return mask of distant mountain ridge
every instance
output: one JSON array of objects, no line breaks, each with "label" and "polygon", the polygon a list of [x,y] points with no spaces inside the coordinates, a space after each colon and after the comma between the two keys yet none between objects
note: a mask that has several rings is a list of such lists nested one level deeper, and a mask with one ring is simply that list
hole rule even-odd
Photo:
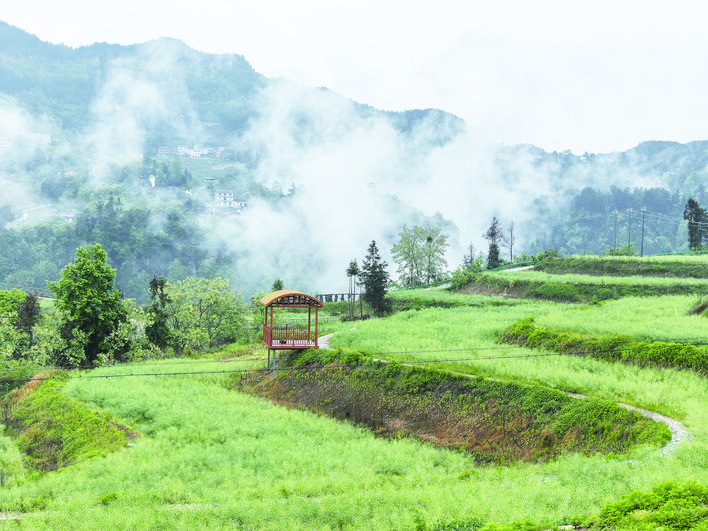
[{"label": "distant mountain ridge", "polygon": [[[218,143],[243,132],[261,111],[258,94],[275,82],[256,72],[243,56],[235,54],[211,54],[195,51],[179,40],[163,38],[141,44],[125,45],[98,43],[77,48],[48,43],[20,29],[0,21],[0,94],[10,98],[33,116],[49,116],[57,130],[50,133],[64,135],[77,134],[91,125],[97,101],[118,64],[138,82],[151,82],[172,100],[169,111],[145,125],[148,132],[144,148],[146,155],[156,154],[158,145]],[[597,179],[604,186],[614,185],[627,186],[627,172],[649,184],[687,192],[708,176],[708,141],[699,140],[685,144],[661,141],[648,141],[624,152],[597,154],[550,153],[531,145],[500,146],[500,155],[513,158],[521,154],[538,167],[544,167],[553,180],[566,181],[571,178],[584,186]],[[318,92],[351,102],[361,117],[383,116],[402,134],[410,133],[422,122],[433,125],[434,137],[426,139],[436,145],[445,144],[469,127],[461,118],[437,109],[417,109],[400,112],[381,111],[363,103],[356,103],[326,89],[311,89],[314,98]],[[179,127],[170,121],[175,116],[182,122]],[[301,126],[307,128],[309,119],[302,119]],[[185,131],[192,131],[192,139]]]},{"label": "distant mountain ridge", "polygon": [[[138,79],[155,83],[176,102],[171,109],[174,115],[186,120],[186,127],[208,129],[210,138],[198,139],[210,143],[242,132],[250,120],[259,113],[257,94],[274,82],[256,72],[243,56],[235,54],[210,54],[196,51],[179,40],[167,38],[127,46],[101,43],[76,48],[48,43],[7,23],[0,22],[0,94],[8,95],[31,114],[50,116],[62,130],[69,133],[81,131],[90,125],[92,108],[103,87],[110,81],[111,69],[119,66],[129,71]],[[441,142],[465,128],[464,120],[448,113],[432,109],[397,112],[380,111],[364,104],[355,104],[362,116],[375,114],[389,117],[392,124],[402,132],[410,131],[420,120],[433,120],[445,125]],[[187,138],[163,120],[150,128],[146,152],[152,152],[158,143],[188,143],[196,139]]]},{"label": "distant mountain ridge", "polygon": [[[0,21],[0,176],[6,189],[4,203],[0,200],[0,235],[13,242],[28,238],[24,232],[53,215],[85,227],[81,240],[74,229],[57,239],[57,255],[44,268],[13,262],[12,243],[5,245],[12,256],[5,260],[0,251],[0,281],[37,285],[56,273],[80,242],[100,241],[123,269],[121,281],[127,292],[139,294],[151,275],[183,270],[195,275],[204,265],[256,290],[286,272],[305,285],[329,291],[353,256],[375,238],[384,250],[394,244],[403,225],[436,225],[451,236],[450,268],[455,269],[471,244],[483,253],[487,245],[482,236],[494,216],[508,229],[514,227],[515,252],[539,252],[552,247],[564,253],[601,252],[617,246],[616,234],[645,235],[637,248],[656,253],[686,249],[682,213],[688,196],[708,204],[708,139],[685,143],[648,140],[627,151],[600,154],[547,151],[529,144],[499,145],[457,116],[438,109],[413,109],[400,112],[383,111],[323,88],[302,87],[285,79],[270,79],[255,71],[242,55],[200,53],[178,40],[165,38],[128,46],[100,43],[74,48],[49,43]],[[248,207],[232,218],[214,215],[214,195],[220,190],[248,200]],[[127,217],[100,214],[114,202],[126,209],[144,208],[144,221],[135,227]],[[298,242],[299,258],[290,254],[292,242]],[[159,241],[141,250],[138,242]],[[132,232],[136,242],[127,243],[124,235]],[[165,203],[173,202],[167,216]]]}]

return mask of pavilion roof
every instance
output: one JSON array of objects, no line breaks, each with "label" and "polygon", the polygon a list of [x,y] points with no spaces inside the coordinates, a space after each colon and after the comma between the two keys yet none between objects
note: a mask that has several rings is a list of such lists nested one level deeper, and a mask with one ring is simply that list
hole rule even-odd
[{"label": "pavilion roof", "polygon": [[290,290],[278,290],[266,295],[260,299],[260,303],[267,307],[271,306],[276,307],[322,307],[325,305],[314,297],[298,291]]}]

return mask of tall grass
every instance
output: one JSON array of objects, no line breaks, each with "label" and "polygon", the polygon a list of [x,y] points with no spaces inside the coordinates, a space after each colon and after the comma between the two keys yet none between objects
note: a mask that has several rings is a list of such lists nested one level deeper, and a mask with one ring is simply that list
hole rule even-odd
[{"label": "tall grass", "polygon": [[669,275],[661,277],[652,277],[636,275],[617,277],[612,277],[583,274],[551,274],[540,271],[528,270],[521,271],[484,273],[485,276],[519,281],[551,283],[565,283],[577,285],[591,285],[599,287],[614,286],[634,286],[638,288],[654,288],[665,289],[667,294],[678,288],[690,288],[696,290],[708,291],[708,280],[704,278],[682,278]]},{"label": "tall grass", "polygon": [[[20,527],[52,529],[143,528],[198,529],[412,529],[422,521],[429,525],[472,516],[486,522],[535,521],[551,525],[568,523],[574,514],[589,515],[628,490],[647,489],[657,482],[690,477],[708,480],[708,473],[700,466],[675,458],[664,459],[657,450],[639,449],[629,458],[564,456],[546,465],[517,465],[510,467],[478,467],[462,453],[438,449],[406,439],[379,440],[363,429],[297,410],[286,409],[227,389],[225,375],[132,377],[121,379],[74,379],[67,384],[66,392],[125,420],[144,435],[130,448],[0,492],[0,509],[23,513]],[[98,370],[98,375],[114,375],[123,368]]]},{"label": "tall grass", "polygon": [[559,308],[538,317],[535,322],[540,325],[594,334],[616,333],[642,339],[683,342],[708,343],[708,319],[699,315],[689,315],[689,311],[698,301],[697,295],[679,295],[675,296],[647,297],[633,297],[612,301],[606,301],[596,305],[583,306],[571,308]]},{"label": "tall grass", "polygon": [[[490,300],[488,305],[473,297],[467,306],[444,309],[432,307],[403,312],[386,319],[349,323],[332,338],[332,345],[350,345],[388,359],[457,360],[436,365],[464,372],[542,383],[599,397],[611,398],[673,414],[684,421],[694,437],[667,456],[654,448],[640,447],[626,457],[564,455],[549,463],[506,466],[477,466],[463,453],[439,449],[407,439],[378,439],[364,429],[298,410],[282,408],[251,396],[236,393],[229,387],[235,375],[219,373],[230,367],[235,371],[265,362],[237,360],[230,364],[198,361],[167,362],[97,369],[91,377],[148,372],[155,376],[126,376],[122,378],[76,378],[69,381],[63,392],[124,421],[142,435],[132,447],[0,490],[0,511],[22,514],[17,527],[29,529],[165,528],[174,529],[414,529],[464,519],[504,523],[529,520],[549,528],[598,513],[606,503],[634,490],[648,490],[668,480],[708,482],[708,388],[704,379],[687,372],[639,368],[576,357],[502,357],[495,337],[520,318],[547,315],[556,308],[549,302]],[[545,353],[504,347],[511,356]],[[167,375],[190,370],[206,373],[198,375]]]}]

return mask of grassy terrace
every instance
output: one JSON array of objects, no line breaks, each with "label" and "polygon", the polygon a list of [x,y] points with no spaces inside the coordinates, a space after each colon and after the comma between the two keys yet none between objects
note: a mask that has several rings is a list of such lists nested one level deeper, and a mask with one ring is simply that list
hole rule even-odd
[{"label": "grassy terrace", "polygon": [[700,295],[708,293],[708,279],[679,277],[673,275],[659,276],[615,276],[566,273],[547,273],[542,271],[528,270],[526,271],[506,271],[490,272],[474,275],[461,290],[471,294],[501,295],[510,297],[543,299],[559,302],[594,302],[631,296],[690,295]]},{"label": "grassy terrace", "polygon": [[[140,434],[131,447],[78,463],[58,472],[31,476],[15,471],[0,491],[0,510],[18,518],[13,527],[32,529],[160,528],[182,529],[454,529],[453,525],[464,521],[467,529],[480,529],[485,524],[504,524],[534,522],[537,530],[581,522],[599,513],[606,505],[635,490],[649,491],[665,481],[692,481],[708,485],[708,391],[705,378],[685,370],[646,368],[500,344],[497,339],[507,327],[527,317],[548,327],[685,341],[708,337],[707,319],[687,316],[683,311],[701,294],[705,282],[680,280],[678,284],[695,286],[692,295],[636,297],[590,305],[448,293],[444,291],[406,291],[393,294],[399,312],[387,318],[332,324],[331,347],[360,351],[387,360],[414,361],[464,374],[490,376],[501,381],[531,382],[658,411],[683,421],[693,436],[666,455],[653,446],[641,446],[622,456],[563,454],[547,463],[480,466],[464,452],[442,449],[407,438],[377,438],[368,430],[301,410],[280,407],[262,399],[232,390],[243,370],[265,366],[265,352],[248,350],[230,352],[230,361],[178,360],[104,368],[68,380],[61,392],[108,415]],[[622,279],[611,282],[642,284],[670,282],[675,279]],[[508,281],[539,277],[538,273],[501,273]],[[8,451],[0,456],[10,464],[14,454]]]},{"label": "grassy terrace", "polygon": [[639,275],[661,277],[669,276],[695,278],[708,278],[708,254],[693,254],[691,255],[669,255],[644,257],[632,256],[612,256],[602,257],[590,255],[586,256],[571,256],[545,259],[537,265],[537,269],[545,272],[557,274],[571,272],[596,275],[625,276]]}]

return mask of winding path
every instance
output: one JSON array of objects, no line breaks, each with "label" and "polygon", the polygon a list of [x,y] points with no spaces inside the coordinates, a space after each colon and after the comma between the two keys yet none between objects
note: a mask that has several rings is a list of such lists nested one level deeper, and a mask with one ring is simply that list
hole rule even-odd
[{"label": "winding path", "polygon": [[630,410],[636,411],[646,417],[650,418],[655,421],[665,423],[671,432],[671,440],[662,449],[662,454],[667,455],[674,451],[678,444],[689,439],[690,437],[690,433],[682,423],[676,420],[651,411],[625,404],[619,403],[620,406]]}]

